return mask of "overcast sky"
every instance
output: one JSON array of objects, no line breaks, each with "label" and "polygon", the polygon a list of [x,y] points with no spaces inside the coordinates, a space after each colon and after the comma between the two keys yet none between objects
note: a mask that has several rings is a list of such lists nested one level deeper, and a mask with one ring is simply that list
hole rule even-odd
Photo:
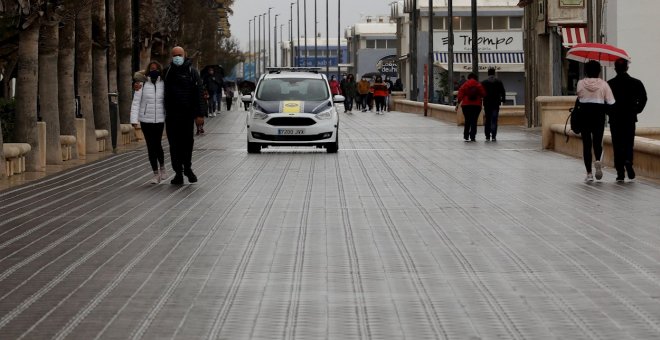
[{"label": "overcast sky", "polygon": [[[241,48],[246,49],[249,33],[249,21],[256,15],[267,13],[269,7],[274,7],[271,11],[271,26],[274,26],[274,15],[279,13],[278,22],[278,40],[279,38],[280,24],[284,24],[284,39],[288,38],[288,21],[290,17],[290,3],[297,0],[236,0],[232,8],[235,15],[229,17],[232,36],[239,40]],[[361,21],[361,17],[390,15],[390,4],[394,0],[341,0],[341,35],[345,27]],[[322,37],[326,37],[326,0],[316,0],[317,6],[318,30]],[[328,0],[329,12],[330,37],[334,39],[337,35],[337,0]],[[308,36],[313,37],[314,33],[314,0],[307,0],[307,26]],[[304,29],[303,0],[298,0],[300,5],[301,37]],[[296,23],[297,17],[296,6],[295,3],[293,7],[294,27],[294,37],[296,37],[297,29]]]}]

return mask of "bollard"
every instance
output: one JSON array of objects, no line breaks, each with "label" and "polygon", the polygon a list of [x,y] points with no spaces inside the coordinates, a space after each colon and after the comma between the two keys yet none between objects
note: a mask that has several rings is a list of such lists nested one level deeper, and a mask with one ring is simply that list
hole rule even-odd
[{"label": "bollard", "polygon": [[111,141],[113,153],[117,153],[118,149],[117,148],[117,140],[119,131],[118,114],[118,93],[108,93],[109,104],[110,120],[111,128],[110,126]]}]

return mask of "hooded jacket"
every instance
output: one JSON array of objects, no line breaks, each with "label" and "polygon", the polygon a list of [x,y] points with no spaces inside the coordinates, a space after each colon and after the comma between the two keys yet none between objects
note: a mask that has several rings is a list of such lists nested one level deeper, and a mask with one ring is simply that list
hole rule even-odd
[{"label": "hooded jacket", "polygon": [[584,78],[577,83],[577,93],[580,103],[605,104],[613,105],[616,102],[611,89],[605,81],[599,78]]},{"label": "hooded jacket", "polygon": [[165,121],[164,92],[164,83],[159,76],[155,83],[150,80],[144,81],[140,90],[135,91],[131,107],[130,118],[131,124],[138,124],[138,122],[151,123],[161,123]]},{"label": "hooded jacket", "polygon": [[[486,92],[483,86],[477,80],[473,79],[469,79],[459,88],[458,95],[458,100],[461,104],[461,106],[482,106],[482,99],[486,96]],[[478,93],[477,99],[470,99],[468,95],[469,91],[468,90],[473,87],[477,89]]]},{"label": "hooded jacket", "polygon": [[191,61],[188,59],[180,66],[170,64],[163,72],[163,79],[165,83],[165,106],[167,114],[166,117],[168,120],[173,119],[204,117],[206,112],[206,101],[203,99],[204,87],[198,71],[192,65]]}]

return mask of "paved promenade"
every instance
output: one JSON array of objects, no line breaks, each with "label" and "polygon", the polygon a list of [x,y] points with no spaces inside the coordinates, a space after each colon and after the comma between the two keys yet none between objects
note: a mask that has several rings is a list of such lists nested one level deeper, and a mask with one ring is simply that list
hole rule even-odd
[{"label": "paved promenade", "polygon": [[496,143],[486,143],[481,133],[475,143],[463,143],[462,128],[416,115],[394,112],[379,116],[372,113],[341,114],[339,153],[296,148],[247,155],[244,111],[234,111],[207,121],[207,134],[197,138],[193,166],[201,181],[191,186],[149,185],[150,172],[144,148],[127,152],[0,193],[0,339],[526,339],[660,339],[660,184],[642,179],[617,185],[613,169],[606,169],[603,182],[584,183],[583,161],[540,150],[540,135],[521,128],[502,127]]}]

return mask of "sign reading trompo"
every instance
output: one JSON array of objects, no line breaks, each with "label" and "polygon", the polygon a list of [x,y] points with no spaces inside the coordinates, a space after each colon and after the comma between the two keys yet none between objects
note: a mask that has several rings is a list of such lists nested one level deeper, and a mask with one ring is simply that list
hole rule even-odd
[{"label": "sign reading trompo", "polygon": [[[479,51],[486,52],[515,52],[523,50],[523,36],[522,32],[479,32],[477,41]],[[472,48],[472,36],[470,31],[458,31],[454,33],[454,52],[469,52]],[[444,52],[448,51],[449,38],[447,32],[438,32],[434,34],[434,51]]]}]

